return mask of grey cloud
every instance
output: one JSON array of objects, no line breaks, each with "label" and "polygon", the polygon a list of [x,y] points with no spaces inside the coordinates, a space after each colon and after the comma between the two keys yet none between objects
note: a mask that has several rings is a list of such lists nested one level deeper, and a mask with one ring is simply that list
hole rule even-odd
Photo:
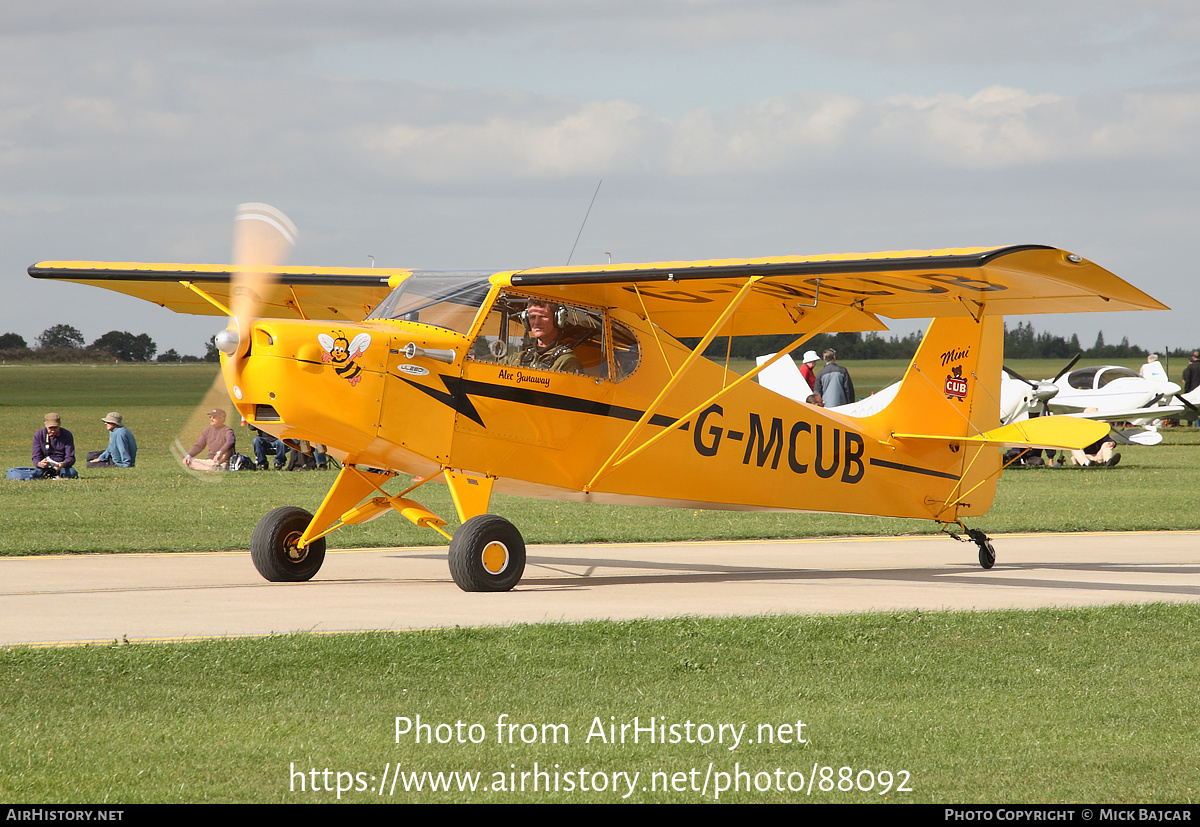
[{"label": "grey cloud", "polygon": [[783,43],[844,56],[852,55],[887,64],[1050,62],[1097,62],[1114,52],[1149,43],[1195,44],[1200,35],[1200,7],[1186,0],[1099,0],[1087,3],[1046,3],[1041,0],[914,0],[904,3],[881,0],[490,0],[408,0],[402,3],[352,0],[331,4],[322,0],[270,0],[252,3],[218,0],[201,3],[163,3],[156,0],[118,0],[102,4],[89,0],[8,4],[0,15],[0,29],[6,37],[54,36],[77,33],[100,39],[131,31],[152,38],[161,45],[251,58],[257,53],[302,52],[318,44],[391,41],[398,45],[427,38],[468,39],[530,37],[537,48],[570,52],[581,49],[613,53],[647,49],[692,50],[733,45]]},{"label": "grey cloud", "polygon": [[546,95],[513,86],[502,65],[479,87],[314,68],[305,58],[315,45],[377,41],[403,49],[431,37],[447,38],[452,59],[465,58],[481,40],[606,51],[632,61],[674,49],[701,49],[718,68],[727,55],[718,45],[778,42],[888,62],[1099,60],[1147,41],[1195,43],[1195,4],[1097,2],[1081,26],[1064,4],[870,3],[591,2],[409,3],[400,15],[387,4],[218,3],[8,4],[0,17],[0,262],[9,304],[0,310],[0,332],[13,328],[30,338],[54,322],[73,323],[91,339],[110,329],[146,330],[163,346],[199,353],[200,332],[184,342],[168,338],[185,329],[210,333],[211,321],[192,326],[162,311],[143,325],[138,302],[96,298],[98,291],[67,287],[73,317],[38,319],[47,292],[24,275],[24,267],[40,258],[220,261],[228,257],[229,219],[236,202],[262,199],[284,208],[302,227],[298,260],[311,264],[365,264],[367,253],[390,265],[437,267],[521,266],[563,262],[598,178],[606,180],[575,261],[628,261],[1022,242],[1054,243],[1088,255],[1170,303],[1192,301],[1181,255],[1196,217],[1194,137],[1200,130],[1200,89],[1190,80],[1154,87],[1101,86],[1083,94],[1029,84],[987,85],[966,94],[848,94],[831,91],[770,95],[748,88],[737,104],[668,115],[615,94]]},{"label": "grey cloud", "polygon": [[599,177],[608,174],[670,179],[732,175],[791,176],[821,170],[864,172],[872,168],[1015,170],[1060,162],[1171,161],[1191,159],[1192,137],[1200,128],[1200,89],[1186,88],[1100,93],[1078,98],[992,86],[973,95],[893,96],[877,102],[838,94],[786,95],[721,111],[695,110],[672,120],[622,100],[582,100],[491,88],[470,89],[395,79],[329,78],[273,64],[249,70],[235,65],[98,56],[43,67],[33,84],[12,79],[37,46],[0,57],[8,81],[0,82],[0,171],[11,190],[158,190],[166,186],[191,191],[222,188],[241,182],[264,186],[335,178],[358,186],[409,185],[423,189]]}]

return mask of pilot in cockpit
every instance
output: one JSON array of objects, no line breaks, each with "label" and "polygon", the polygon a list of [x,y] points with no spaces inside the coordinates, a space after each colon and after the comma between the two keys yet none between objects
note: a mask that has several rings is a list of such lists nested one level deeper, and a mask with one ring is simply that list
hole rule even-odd
[{"label": "pilot in cockpit", "polygon": [[563,340],[564,313],[561,305],[541,299],[529,299],[525,314],[531,341],[519,350],[511,350],[503,362],[510,365],[571,372],[580,372],[583,366],[572,346]]}]

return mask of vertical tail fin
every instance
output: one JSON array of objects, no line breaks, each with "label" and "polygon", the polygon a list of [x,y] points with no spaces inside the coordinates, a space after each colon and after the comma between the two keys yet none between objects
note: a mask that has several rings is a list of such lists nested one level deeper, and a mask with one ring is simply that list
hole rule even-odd
[{"label": "vertical tail fin", "polygon": [[985,317],[978,322],[971,318],[946,317],[933,320],[907,370],[895,397],[884,412],[870,418],[886,424],[892,432],[916,432],[949,436],[971,436],[997,427],[999,423],[1001,373],[1003,358],[1003,323],[1001,317]]},{"label": "vertical tail fin", "polygon": [[[950,317],[933,319],[893,399],[882,412],[867,419],[867,423],[884,432],[934,435],[943,437],[974,436],[999,426],[1001,377],[1003,358],[1003,318],[986,316],[981,319]],[[957,481],[946,495],[926,498],[934,518],[948,522],[961,517],[986,513],[993,500],[1001,458],[995,446],[961,444],[941,439],[928,446],[914,446],[909,439],[906,449],[922,466],[955,475]]]}]

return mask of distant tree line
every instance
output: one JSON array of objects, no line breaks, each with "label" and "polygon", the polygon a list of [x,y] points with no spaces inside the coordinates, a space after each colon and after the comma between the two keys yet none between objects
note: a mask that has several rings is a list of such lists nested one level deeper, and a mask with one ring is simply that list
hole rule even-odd
[{"label": "distant tree line", "polygon": [[[147,334],[135,334],[125,331],[109,331],[85,346],[85,340],[81,332],[71,325],[59,324],[46,329],[36,338],[32,347],[17,333],[0,333],[0,360],[11,361],[76,362],[80,361],[165,362],[195,362],[216,360],[181,354],[172,348],[156,356],[157,346]],[[210,340],[208,347],[209,353],[215,353],[215,344]]]},{"label": "distant tree line", "polygon": [[[915,353],[923,334],[913,333],[903,337],[893,336],[887,340],[875,332],[864,334],[852,333],[820,334],[813,337],[794,353],[798,360],[804,350],[813,349],[819,354],[830,347],[836,351],[840,360],[898,359],[908,359]],[[703,354],[711,359],[723,360],[727,354],[733,359],[753,359],[758,356],[776,352],[790,344],[796,337],[785,335],[740,336],[714,339]],[[680,340],[692,348],[700,342],[698,338]]]},{"label": "distant tree line", "polygon": [[[125,331],[110,331],[86,346],[82,333],[71,325],[59,324],[44,330],[30,347],[21,335],[14,333],[0,334],[0,361],[106,361],[183,363],[220,360],[213,336],[206,342],[204,357],[181,355],[172,348],[156,356],[157,347],[147,334],[135,335]],[[1087,359],[1122,359],[1143,358],[1150,352],[1122,338],[1118,345],[1106,344],[1102,330],[1091,348],[1085,350],[1074,333],[1068,339],[1045,332],[1037,333],[1030,322],[1022,322],[1011,328],[1005,324],[1005,359],[1069,359],[1079,352]],[[914,355],[922,337],[920,333],[885,338],[876,332],[860,333],[817,334],[801,348],[821,353],[828,348],[835,349],[840,360],[909,359]],[[794,337],[785,334],[716,338],[704,352],[710,359],[723,360],[727,354],[734,359],[750,359],[780,350],[789,344]],[[1193,348],[1173,348],[1159,356],[1187,359]],[[699,343],[699,338],[686,339],[682,342],[692,348]]]},{"label": "distant tree line", "polygon": [[[1080,352],[1087,360],[1144,358],[1150,351],[1129,343],[1127,336],[1117,345],[1106,344],[1102,330],[1091,348],[1083,348],[1076,333],[1066,338],[1046,332],[1037,333],[1030,322],[1020,322],[1014,327],[1004,326],[1005,359],[1061,359],[1065,362]],[[823,334],[815,336],[793,354],[799,359],[800,350],[814,350],[819,354],[830,347],[836,351],[840,360],[909,359],[914,355],[922,337],[920,333],[885,338],[876,332]],[[790,344],[794,337],[785,335],[744,336],[717,338],[707,348],[704,355],[711,359],[722,360],[728,354],[735,359],[752,359],[758,356],[776,352]],[[1193,348],[1173,348],[1159,356],[1187,358]],[[700,340],[696,338],[681,340],[693,348]]]}]

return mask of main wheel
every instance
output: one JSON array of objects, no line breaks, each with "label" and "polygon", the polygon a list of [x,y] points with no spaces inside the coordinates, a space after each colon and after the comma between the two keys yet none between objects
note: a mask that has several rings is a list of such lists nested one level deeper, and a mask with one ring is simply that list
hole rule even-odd
[{"label": "main wheel", "polygon": [[990,569],[994,566],[996,558],[996,554],[994,549],[990,540],[984,540],[979,546],[979,563],[983,569]]},{"label": "main wheel", "polygon": [[459,528],[452,539],[449,548],[449,567],[452,578],[462,590],[470,592],[490,592],[507,591],[515,587],[522,577],[526,560],[525,544],[518,530],[508,521],[496,515],[480,515],[470,519]]},{"label": "main wheel", "polygon": [[302,549],[296,543],[313,518],[311,513],[299,507],[285,506],[274,509],[261,519],[254,530],[251,540],[251,552],[253,563],[260,574],[270,582],[296,582],[310,580],[322,566],[327,544],[322,536]]}]

